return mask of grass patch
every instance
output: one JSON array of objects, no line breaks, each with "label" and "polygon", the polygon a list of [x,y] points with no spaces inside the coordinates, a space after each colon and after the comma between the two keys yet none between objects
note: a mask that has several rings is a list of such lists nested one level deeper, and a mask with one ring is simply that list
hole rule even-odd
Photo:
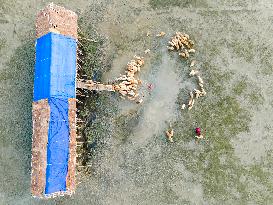
[{"label": "grass patch", "polygon": [[233,92],[237,95],[241,95],[246,89],[247,87],[247,83],[245,78],[241,80],[235,84],[233,88]]},{"label": "grass patch", "polygon": [[6,40],[3,38],[1,38],[0,41],[0,51],[1,53],[2,49],[6,47]]},{"label": "grass patch", "polygon": [[261,93],[251,92],[253,93],[251,93],[248,95],[250,103],[253,104],[263,104],[264,99]]},{"label": "grass patch", "polygon": [[[112,123],[112,119],[117,110],[114,94],[115,93],[79,90],[77,90],[86,96],[77,96],[77,99],[83,102],[77,104],[78,113],[77,114],[78,118],[83,121],[77,131],[79,135],[83,137],[84,143],[79,151],[82,157],[80,164],[84,165],[88,163],[92,157],[93,152],[98,148],[104,145],[105,139],[111,135]],[[78,71],[78,78],[89,79],[96,81],[101,81],[102,74],[108,70],[107,66],[105,66],[103,45],[104,39],[99,36],[92,36],[90,32],[95,30],[92,26],[84,24],[80,19],[80,22],[81,31],[79,33],[79,39],[80,41],[78,45],[80,52],[78,63],[81,67]]]},{"label": "grass patch", "polygon": [[80,32],[79,35],[81,39],[80,40],[79,48],[82,53],[82,55],[78,55],[78,56],[82,61],[81,63],[79,62],[81,66],[81,70],[79,71],[80,75],[86,75],[89,79],[98,80],[101,78],[102,74],[105,70],[101,61],[100,60],[100,55],[103,55],[102,51],[99,49],[102,45],[104,41],[100,38],[95,39],[94,41],[92,40],[87,40],[90,38],[88,34],[89,33]]},{"label": "grass patch", "polygon": [[119,116],[115,121],[115,126],[116,124],[115,131],[115,137],[122,141],[120,142],[125,142],[132,133],[133,132],[133,128],[136,127],[139,121],[140,113],[137,111],[139,110],[135,110],[128,113],[129,114]]},{"label": "grass patch", "polygon": [[243,96],[248,100],[251,105],[259,105],[263,104],[264,98],[261,93],[261,89],[259,88],[248,80],[246,76],[244,76],[243,75],[242,80],[236,82],[232,89],[234,94],[238,96]]},{"label": "grass patch", "polygon": [[[183,122],[179,121],[175,123],[176,136],[177,140],[186,142],[192,140],[194,135],[194,127],[199,126],[208,130],[206,135],[209,141],[209,144],[202,143],[198,146],[204,146],[204,152],[199,153],[191,152],[192,151],[187,152],[188,157],[185,160],[186,168],[192,172],[197,173],[202,175],[202,183],[205,191],[205,195],[208,197],[216,198],[220,200],[226,200],[231,196],[226,194],[232,186],[237,190],[244,191],[245,189],[243,184],[239,182],[239,179],[243,170],[234,156],[234,152],[230,140],[237,135],[237,134],[248,130],[248,124],[250,121],[250,116],[248,112],[242,108],[237,100],[231,96],[224,96],[216,102],[205,103],[197,102],[202,104],[196,107],[191,113],[184,113],[185,118]],[[220,156],[227,156],[228,160],[223,163],[220,162]]]},{"label": "grass patch", "polygon": [[205,88],[215,97],[220,96],[222,96],[226,89],[225,87],[225,83],[229,82],[232,78],[234,74],[234,72],[230,71],[226,71],[224,72],[219,70],[214,66],[211,64],[207,62],[204,62],[203,65],[203,69],[207,71],[206,72],[203,78],[207,83]]},{"label": "grass patch", "polygon": [[[207,97],[199,99],[193,109],[189,112],[183,110],[183,120],[179,120],[174,123],[174,129],[176,133],[176,141],[180,141],[187,143],[193,140],[195,127],[200,127],[207,130],[206,135],[209,143],[201,142],[199,146],[203,146],[203,151],[181,150],[172,151],[172,155],[178,158],[182,156],[188,156],[184,158],[184,163],[187,169],[194,173],[202,175],[202,183],[205,194],[207,198],[214,198],[220,200],[228,200],[233,195],[227,193],[231,188],[243,194],[246,193],[246,186],[238,180],[245,169],[238,162],[234,155],[233,147],[231,143],[231,139],[241,132],[245,132],[249,130],[249,123],[252,117],[247,110],[241,107],[240,103],[235,96],[227,94],[225,85],[229,83],[234,74],[231,72],[223,72],[205,62],[204,65],[208,79],[204,78],[209,92]],[[246,82],[242,81],[235,86],[234,90],[237,94],[241,94],[246,88]],[[223,156],[227,156],[224,163],[219,159]],[[183,97],[183,92],[178,95]],[[247,198],[242,198],[242,202]],[[215,97],[210,97],[211,94]]]},{"label": "grass patch", "polygon": [[203,0],[150,0],[149,3],[150,4],[152,8],[156,9],[157,8],[166,8],[174,6],[183,7],[187,8],[194,7],[200,8],[201,7],[207,7],[208,5],[207,1]]},{"label": "grass patch", "polygon": [[268,48],[267,44],[263,45],[262,45],[259,56],[260,56],[260,61],[259,72],[264,75],[271,75],[273,74],[272,61],[273,63],[272,50],[271,48]]},{"label": "grass patch", "polygon": [[257,165],[253,165],[253,167],[252,165],[249,171],[250,175],[257,177],[257,178],[261,183],[270,188],[270,190],[273,190],[273,184],[271,183],[269,178],[270,174],[270,173],[267,172],[262,169],[262,166]]},{"label": "grass patch", "polygon": [[245,38],[247,39],[233,40],[234,41],[230,42],[230,45],[233,51],[236,55],[236,56],[244,58],[246,61],[247,62],[253,62],[253,57],[258,54],[256,54],[256,47],[253,42],[250,38],[250,37]]}]

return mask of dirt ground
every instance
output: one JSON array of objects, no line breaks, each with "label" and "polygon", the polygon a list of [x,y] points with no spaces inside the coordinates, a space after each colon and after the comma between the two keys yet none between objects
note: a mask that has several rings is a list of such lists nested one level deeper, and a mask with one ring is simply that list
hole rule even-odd
[{"label": "dirt ground", "polygon": [[[98,93],[93,101],[85,100],[85,106],[80,115],[86,122],[85,134],[90,141],[90,147],[85,148],[91,155],[87,162],[92,166],[87,172],[79,172],[77,178],[79,183],[75,194],[71,197],[64,197],[47,200],[32,199],[30,192],[30,169],[32,126],[31,116],[33,91],[33,75],[35,56],[35,14],[50,1],[19,0],[0,0],[0,138],[0,205],[37,204],[68,205],[103,204],[126,204],[201,204],[273,204],[273,134],[273,54],[273,2],[269,0],[252,1],[242,0],[104,0],[77,1],[60,0],[53,2],[78,12],[80,28],[91,38],[101,40],[90,47],[90,52],[96,56],[92,59],[91,78],[97,77],[94,71],[104,68],[98,78],[104,82],[112,80],[124,71],[127,62],[136,54],[144,56],[146,63],[140,75],[143,82],[144,104],[138,105],[121,99],[111,93]],[[196,60],[207,90],[207,96],[197,101],[193,109],[181,111],[180,106],[186,101],[188,92],[196,86],[196,81],[188,76],[189,70],[185,62],[166,50],[167,42],[176,31],[187,32],[196,42]],[[206,128],[208,143],[194,144],[194,129],[198,126]],[[170,122],[174,128],[174,143],[170,144],[165,138],[164,133]],[[161,31],[166,32],[166,37],[160,38],[154,36]],[[150,82],[155,86],[149,94],[146,88]],[[143,53],[147,49],[152,50],[149,55]],[[97,116],[91,121],[92,112]],[[151,32],[151,37],[146,36],[147,31]]]}]

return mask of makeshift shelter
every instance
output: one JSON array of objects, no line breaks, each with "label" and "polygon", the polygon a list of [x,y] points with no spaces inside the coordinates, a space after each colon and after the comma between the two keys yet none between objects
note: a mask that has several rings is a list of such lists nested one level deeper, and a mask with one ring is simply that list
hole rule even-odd
[{"label": "makeshift shelter", "polygon": [[49,197],[67,194],[72,194],[75,190],[76,147],[76,59],[77,43],[77,14],[64,8],[50,3],[46,8],[38,13],[36,25],[36,59],[34,83],[33,118],[32,160],[31,185],[32,194],[36,197]]}]

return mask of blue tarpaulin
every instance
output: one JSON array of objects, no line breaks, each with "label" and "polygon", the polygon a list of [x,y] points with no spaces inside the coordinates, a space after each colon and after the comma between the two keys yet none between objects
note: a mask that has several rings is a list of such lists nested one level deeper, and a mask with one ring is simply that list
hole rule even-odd
[{"label": "blue tarpaulin", "polygon": [[66,99],[71,98],[75,98],[75,88],[76,66],[76,52],[77,44],[75,39],[69,37],[54,33],[49,33],[39,38],[36,42],[36,63],[35,67],[34,90],[34,101],[37,101],[41,99],[46,99],[52,97],[64,98]]},{"label": "blue tarpaulin", "polygon": [[43,99],[48,99],[50,110],[50,115],[48,133],[47,158],[45,194],[53,194],[51,193],[66,191],[66,179],[68,170],[69,148],[69,125],[68,112],[69,108],[68,103],[68,98],[75,98],[76,94],[76,52],[77,44],[75,39],[59,34],[53,33],[49,33],[36,40],[36,60],[34,86],[34,102]]},{"label": "blue tarpaulin", "polygon": [[46,181],[45,193],[48,194],[60,191],[65,191],[66,185],[66,178],[68,165],[69,153],[69,131],[68,108],[68,101],[65,99],[54,98],[50,98],[49,102],[50,108],[50,117],[48,137],[47,158]]}]

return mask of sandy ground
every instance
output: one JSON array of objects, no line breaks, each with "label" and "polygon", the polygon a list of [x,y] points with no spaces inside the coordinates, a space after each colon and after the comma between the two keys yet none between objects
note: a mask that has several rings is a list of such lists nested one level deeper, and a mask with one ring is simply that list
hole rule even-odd
[{"label": "sandy ground", "polygon": [[[124,67],[134,54],[144,55],[146,63],[140,75],[144,83],[142,89],[145,99],[143,105],[136,105],[104,93],[100,95],[107,100],[100,102],[106,111],[98,115],[96,121],[111,125],[107,130],[93,126],[94,133],[107,132],[107,136],[96,136],[102,143],[97,147],[90,160],[92,167],[90,174],[79,173],[78,179],[80,183],[74,196],[47,200],[33,199],[30,194],[30,169],[32,125],[31,118],[31,109],[35,52],[35,32],[34,28],[35,14],[50,1],[18,0],[0,0],[0,112],[0,205],[35,204],[159,204],[273,204],[272,144],[273,120],[273,59],[272,55],[273,35],[273,2],[268,0],[255,1],[235,0],[216,1],[212,0],[150,0],[64,1],[54,2],[77,12],[82,20],[82,29],[95,28],[94,33],[103,35],[106,52],[105,59],[111,70],[103,74],[102,81],[111,80],[124,71]],[[173,53],[169,53],[165,47],[169,39],[175,31],[183,31],[189,33],[196,42],[196,58],[208,92],[207,97],[198,100],[192,111],[181,111],[179,107],[187,98],[187,92],[196,86],[194,79],[189,77],[187,65]],[[208,143],[194,144],[193,130],[197,125],[207,129]],[[171,121],[175,131],[174,144],[168,143],[163,135]],[[152,83],[154,88],[150,95],[145,87],[148,83]],[[161,31],[167,32],[165,38],[156,38],[155,35]],[[143,51],[149,48],[152,52],[146,56]],[[151,37],[146,36],[147,31],[151,31]]]}]

